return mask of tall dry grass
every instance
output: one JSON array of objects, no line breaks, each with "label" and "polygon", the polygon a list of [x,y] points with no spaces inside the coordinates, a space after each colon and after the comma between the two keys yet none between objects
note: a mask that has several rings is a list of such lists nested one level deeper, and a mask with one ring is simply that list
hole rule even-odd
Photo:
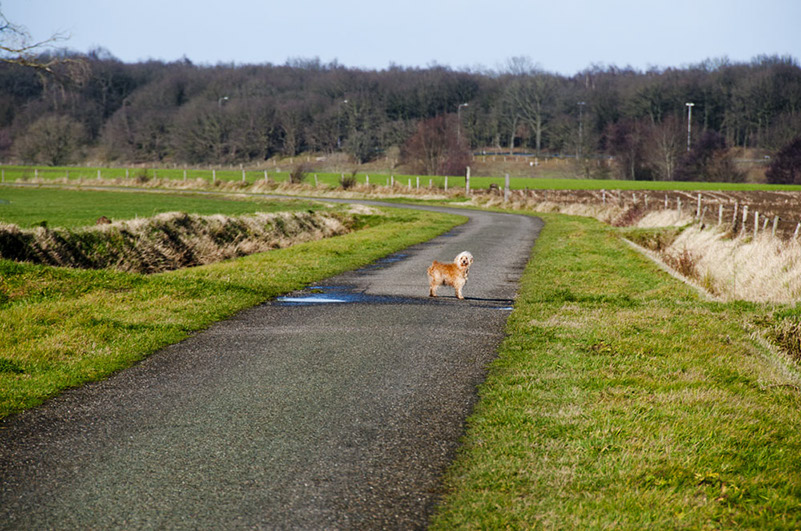
[{"label": "tall dry grass", "polygon": [[662,239],[658,248],[653,248],[654,256],[687,280],[723,301],[742,300],[756,302],[793,303],[801,300],[801,245],[795,240],[787,240],[772,236],[769,232],[763,232],[754,237],[750,231],[732,236],[729,225],[705,225],[696,221],[691,212],[672,209],[642,212],[636,206],[594,203],[560,203],[529,197],[514,197],[506,204],[501,196],[483,196],[472,199],[476,204],[542,212],[550,212],[591,217],[614,226],[646,228],[683,227],[665,243]]},{"label": "tall dry grass", "polygon": [[34,229],[20,229],[17,225],[0,224],[0,258],[58,266],[98,269],[107,268],[144,273],[152,273],[211,263],[283,247],[299,242],[315,240],[346,233],[353,219],[349,215],[318,212],[304,212],[260,213],[235,217],[220,215],[203,216],[172,211],[149,218],[120,221],[109,224],[71,229],[38,227]]}]

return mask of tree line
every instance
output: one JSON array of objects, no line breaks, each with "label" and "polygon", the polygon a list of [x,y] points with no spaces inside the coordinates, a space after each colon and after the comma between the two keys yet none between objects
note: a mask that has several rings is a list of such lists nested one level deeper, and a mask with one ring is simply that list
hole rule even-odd
[{"label": "tree line", "polygon": [[[529,57],[512,58],[500,69],[459,71],[441,65],[422,68],[390,67],[381,71],[356,69],[312,59],[292,59],[281,65],[195,65],[191,61],[123,63],[101,48],[84,55],[63,51],[73,68],[59,76],[59,63],[46,73],[15,64],[0,64],[0,155],[4,160],[57,165],[93,160],[111,163],[256,164],[277,155],[293,156],[303,152],[347,153],[357,162],[366,162],[393,149],[409,154],[427,127],[458,138],[453,144],[469,150],[520,151],[585,159],[614,156],[619,178],[736,180],[724,155],[734,148],[749,148],[764,156],[776,153],[801,134],[801,69],[793,57],[762,56],[745,63],[719,59],[685,67],[645,70],[595,65],[570,77],[541,70]],[[693,103],[689,133],[687,103]]]}]

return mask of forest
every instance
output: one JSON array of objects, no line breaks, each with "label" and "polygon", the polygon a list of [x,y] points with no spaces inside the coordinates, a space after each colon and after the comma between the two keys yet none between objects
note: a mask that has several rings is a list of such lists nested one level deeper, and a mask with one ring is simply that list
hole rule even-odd
[{"label": "forest", "polygon": [[394,66],[379,71],[358,69],[312,59],[292,59],[281,65],[197,65],[188,61],[123,63],[101,48],[84,55],[62,51],[51,73],[14,64],[0,64],[0,161],[60,165],[99,162],[110,164],[148,163],[189,165],[236,164],[256,166],[273,157],[313,153],[345,153],[359,164],[392,152],[403,162],[421,162],[421,171],[451,173],[463,172],[464,153],[513,152],[586,159],[613,159],[617,178],[652,180],[742,180],[731,164],[731,157],[771,157],[801,136],[801,69],[795,57],[762,56],[744,64],[716,58],[689,67],[643,70],[595,65],[571,76],[542,71],[530,57],[513,57],[497,70],[461,71],[438,65],[421,68]]}]

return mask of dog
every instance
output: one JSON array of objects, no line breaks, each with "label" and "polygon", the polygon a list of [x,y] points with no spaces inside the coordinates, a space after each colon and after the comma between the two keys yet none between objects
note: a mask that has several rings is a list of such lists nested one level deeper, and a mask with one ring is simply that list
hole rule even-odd
[{"label": "dog", "polygon": [[429,281],[429,297],[436,297],[437,288],[441,285],[448,285],[454,288],[458,299],[464,299],[462,289],[467,281],[469,269],[473,262],[473,257],[470,252],[463,251],[455,258],[453,263],[443,263],[435,260],[427,270]]}]

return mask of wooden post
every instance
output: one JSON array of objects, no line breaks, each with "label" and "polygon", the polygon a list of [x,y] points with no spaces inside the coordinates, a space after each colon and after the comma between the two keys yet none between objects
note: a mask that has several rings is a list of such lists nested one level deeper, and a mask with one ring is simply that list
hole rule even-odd
[{"label": "wooden post", "polygon": [[98,180],[101,179],[101,171],[99,168],[97,171],[97,178]]},{"label": "wooden post", "polygon": [[648,194],[645,194],[644,197],[644,204],[646,211],[648,208],[649,198]]},{"label": "wooden post", "polygon": [[367,174],[365,180],[367,186],[371,185],[370,184],[369,174]]},{"label": "wooden post", "polygon": [[509,199],[510,187],[510,177],[509,173],[506,173],[505,176],[504,198],[504,203],[507,203]]},{"label": "wooden post", "polygon": [[419,190],[420,186],[420,178],[418,175],[416,178],[416,189]]},{"label": "wooden post", "polygon": [[448,187],[448,176],[445,176],[444,185],[444,189],[447,193]]},{"label": "wooden post", "polygon": [[[5,182],[5,171],[3,168],[1,172],[0,182]],[[67,172],[68,174],[68,169]],[[67,178],[68,180],[68,177]]]},{"label": "wooden post", "polygon": [[758,234],[759,216],[759,212],[755,210],[754,215],[754,232],[753,237],[756,238]]},{"label": "wooden post", "polygon": [[266,170],[264,170],[264,179],[265,183],[269,182],[268,173],[268,171]]},{"label": "wooden post", "polygon": [[681,214],[681,197],[677,198],[677,212],[680,217]]},{"label": "wooden post", "polygon": [[126,179],[129,178],[129,168],[126,168],[125,172],[126,171],[125,177],[126,175]]},{"label": "wooden post", "polygon": [[411,178],[408,178],[408,190],[411,190],[412,188],[412,183]]},{"label": "wooden post", "polygon": [[216,181],[216,169],[213,169],[212,172],[212,182],[215,183]]},{"label": "wooden post", "polygon": [[605,205],[606,203],[606,191],[602,189],[602,204]]},{"label": "wooden post", "polygon": [[772,232],[772,236],[775,237],[777,229],[778,222],[779,220],[779,216],[775,216],[773,222]]},{"label": "wooden post", "polygon": [[664,207],[666,209],[668,209],[668,196],[669,195],[665,194]]},{"label": "wooden post", "polygon": [[183,171],[183,180],[186,181],[187,179],[187,171],[185,168]]},{"label": "wooden post", "polygon": [[697,196],[697,201],[696,218],[700,218],[701,210],[701,195],[700,192]]},{"label": "wooden post", "polygon": [[314,177],[315,187],[319,186],[318,185],[318,177],[316,173],[315,172]]},{"label": "wooden post", "polygon": [[733,216],[732,220],[733,230],[736,229],[737,220],[738,206],[739,206],[737,202],[735,202]]},{"label": "wooden post", "polygon": [[246,172],[243,168],[242,170],[242,181],[243,183],[246,182]]},{"label": "wooden post", "polygon": [[743,233],[745,232],[748,213],[748,205],[744,205],[743,208],[742,215],[741,228],[740,232]]},{"label": "wooden post", "polygon": [[721,203],[719,204],[718,221],[718,226],[722,225],[723,219],[723,204]]},{"label": "wooden post", "polygon": [[390,178],[390,186],[394,188],[394,175],[391,175]]},{"label": "wooden post", "polygon": [[466,184],[465,191],[466,195],[470,195],[470,173],[471,171],[470,166],[467,166],[466,171]]},{"label": "wooden post", "polygon": [[793,240],[795,240],[797,239],[799,234],[799,230],[801,230],[801,223],[800,221],[797,225],[793,235]]}]

